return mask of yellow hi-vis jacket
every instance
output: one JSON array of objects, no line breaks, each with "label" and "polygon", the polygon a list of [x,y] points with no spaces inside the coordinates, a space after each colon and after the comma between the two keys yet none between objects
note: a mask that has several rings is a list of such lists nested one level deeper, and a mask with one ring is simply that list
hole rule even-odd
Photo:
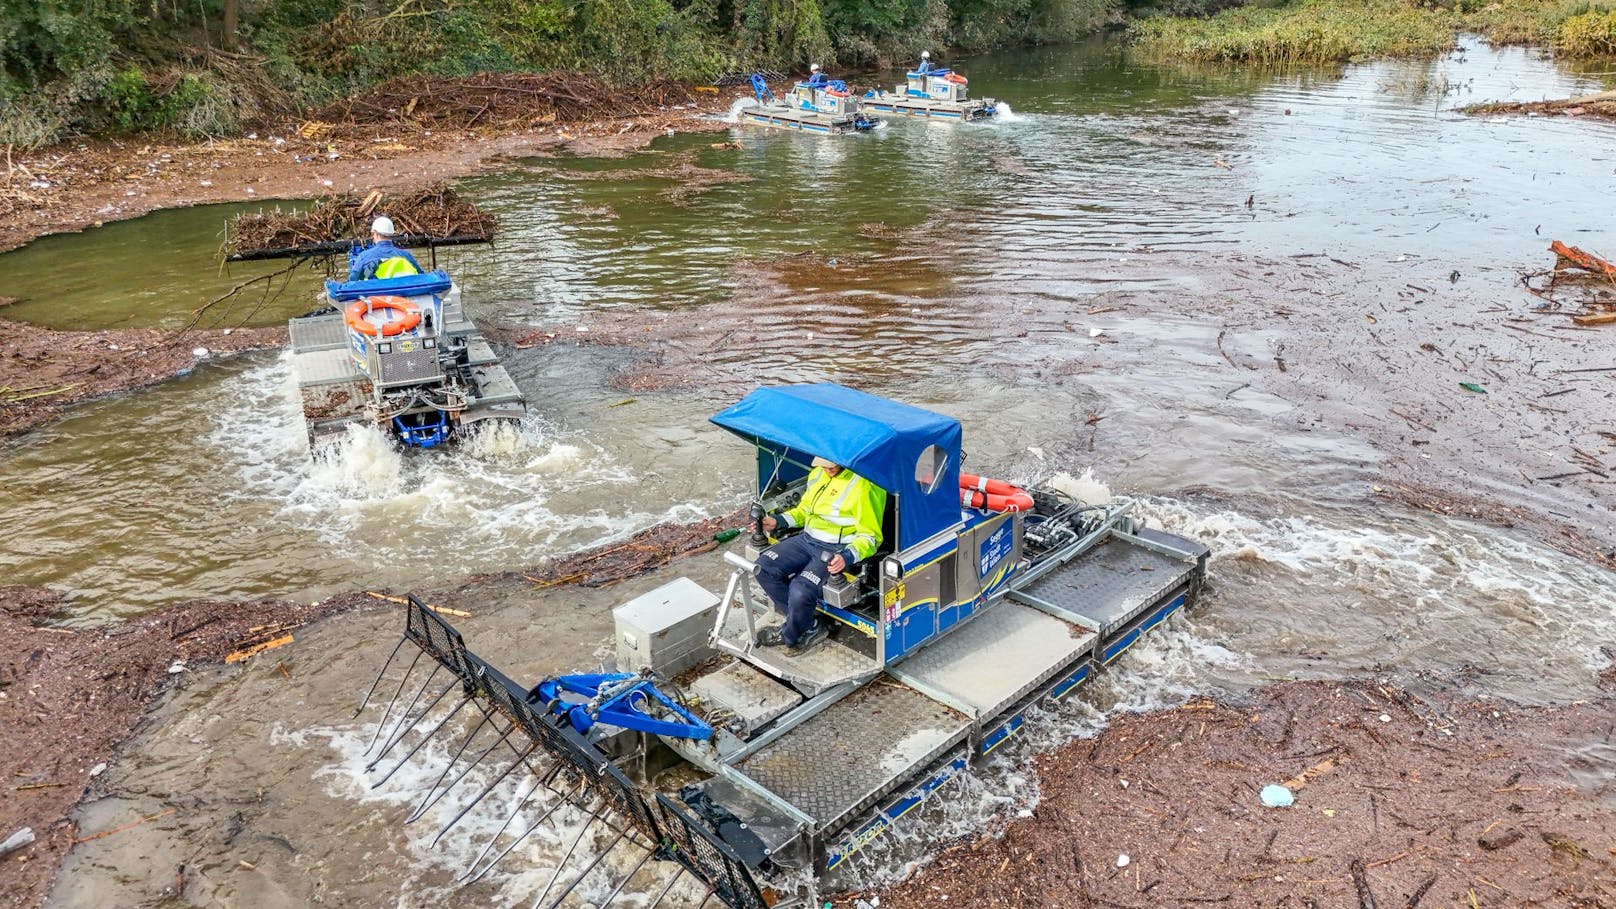
[{"label": "yellow hi-vis jacket", "polygon": [[882,525],[887,499],[887,492],[845,468],[832,478],[821,468],[813,468],[802,498],[796,506],[780,514],[777,519],[788,527],[801,528],[813,539],[842,546],[844,559],[850,565],[874,555],[882,540]]}]

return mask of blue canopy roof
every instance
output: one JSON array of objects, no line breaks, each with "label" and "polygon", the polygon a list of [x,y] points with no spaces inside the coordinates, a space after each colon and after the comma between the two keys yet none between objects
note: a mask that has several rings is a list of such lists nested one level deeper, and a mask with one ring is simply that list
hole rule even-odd
[{"label": "blue canopy roof", "polygon": [[760,388],[711,420],[760,447],[759,484],[761,490],[772,478],[787,482],[804,475],[813,456],[820,456],[842,465],[887,491],[897,502],[897,540],[889,541],[901,551],[960,522],[958,479],[962,433],[958,420],[832,383]]},{"label": "blue canopy roof", "polygon": [[334,302],[344,302],[374,295],[386,295],[409,296],[442,294],[450,290],[452,283],[447,271],[439,270],[426,273],[389,278],[339,282],[328,280],[326,284],[327,293]]}]

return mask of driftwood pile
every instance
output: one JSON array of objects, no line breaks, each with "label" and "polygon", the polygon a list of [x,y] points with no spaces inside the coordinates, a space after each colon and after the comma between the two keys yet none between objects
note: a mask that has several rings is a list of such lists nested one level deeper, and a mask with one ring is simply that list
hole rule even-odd
[{"label": "driftwood pile", "polygon": [[445,184],[439,183],[409,194],[389,196],[376,191],[361,199],[347,194],[325,199],[305,210],[244,212],[229,222],[225,254],[230,259],[274,258],[342,251],[354,240],[368,240],[371,220],[380,214],[392,218],[398,234],[394,241],[400,245],[448,244],[490,241],[497,226],[493,217],[461,198]]},{"label": "driftwood pile", "polygon": [[665,82],[615,88],[597,77],[580,73],[484,73],[450,80],[439,76],[421,75],[395,79],[350,98],[330,104],[313,115],[321,121],[356,124],[409,121],[433,127],[466,129],[477,126],[550,123],[640,115],[671,105],[682,105],[693,100],[689,86]]}]

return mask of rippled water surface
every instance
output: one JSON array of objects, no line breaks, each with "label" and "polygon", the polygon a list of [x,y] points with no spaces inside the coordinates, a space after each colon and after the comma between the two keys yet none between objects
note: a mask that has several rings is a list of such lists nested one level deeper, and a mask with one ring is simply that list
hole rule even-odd
[{"label": "rippled water surface", "polygon": [[[1562,96],[1603,86],[1521,50],[1492,51],[1473,44],[1442,60],[1280,72],[1164,68],[1134,64],[1103,43],[960,60],[975,92],[1008,100],[1015,114],[980,126],[893,123],[869,135],[830,140],[741,129],[668,138],[622,160],[536,160],[461,186],[502,218],[499,243],[447,256],[475,316],[560,335],[562,343],[506,353],[533,416],[453,451],[403,454],[357,431],[327,460],[306,457],[285,356],[258,354],[134,395],[92,404],[8,447],[0,463],[0,575],[66,590],[81,622],[197,597],[315,596],[360,585],[439,586],[619,537],[655,521],[723,513],[744,500],[748,451],[704,421],[757,381],[835,378],[961,418],[972,468],[1020,482],[1090,467],[1115,489],[1145,496],[1151,521],[1213,546],[1210,586],[1199,608],[1150,639],[1030,744],[1044,747],[1096,729],[1108,714],[1277,678],[1391,672],[1407,682],[1429,672],[1537,703],[1587,696],[1613,632],[1609,574],[1502,530],[1390,506],[1367,493],[1382,452],[1348,432],[1312,426],[1290,401],[1238,387],[1216,371],[1242,353],[1191,305],[1117,308],[1118,301],[1203,299],[1210,273],[1251,267],[1256,256],[1324,256],[1377,278],[1428,284],[1538,264],[1550,234],[1571,240],[1611,222],[1603,195],[1616,163],[1616,129],[1596,123],[1465,118],[1451,108],[1471,101]],[[88,808],[87,826],[106,826],[159,811],[167,792],[197,792],[171,832],[149,826],[76,849],[57,904],[118,907],[156,900],[174,864],[219,855],[192,897],[255,905],[432,903],[474,852],[393,823],[421,779],[370,792],[355,755],[371,727],[345,717],[394,640],[394,615],[342,616],[300,636],[285,664],[192,675],[113,774],[121,795]],[[198,210],[43,242],[0,259],[27,289],[11,316],[57,324],[172,324],[212,293],[215,210]],[[723,568],[694,559],[607,590],[491,589],[464,628],[470,645],[524,681],[591,662],[610,635],[608,607],[683,572],[719,584]],[[1016,809],[1036,798],[1036,785],[1010,760],[967,782],[925,833],[975,830],[985,810]],[[99,256],[172,218],[171,241],[105,280],[83,279],[51,307],[52,270]],[[473,893],[491,903],[530,898],[551,857],[540,847]],[[870,853],[854,877],[879,881],[926,851],[899,836]],[[585,342],[598,332],[657,338],[655,357]],[[621,376],[670,376],[681,391],[625,392]],[[209,749],[204,784],[195,782],[198,743]]]}]

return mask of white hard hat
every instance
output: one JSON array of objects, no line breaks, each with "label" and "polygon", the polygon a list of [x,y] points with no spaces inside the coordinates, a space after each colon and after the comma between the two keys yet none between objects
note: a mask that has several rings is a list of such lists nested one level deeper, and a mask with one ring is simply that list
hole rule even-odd
[{"label": "white hard hat", "polygon": [[929,51],[922,51],[921,55],[921,59],[929,59],[930,55]]},{"label": "white hard hat", "polygon": [[373,222],[371,228],[372,232],[378,234],[385,236],[393,236],[396,232],[393,221],[388,216],[379,216]]},{"label": "white hard hat", "polygon": [[813,467],[820,468],[831,468],[837,466],[834,462],[823,457],[815,456],[811,462]]},{"label": "white hard hat", "polygon": [[810,63],[810,72],[819,72],[820,68],[819,64],[815,63]]}]

